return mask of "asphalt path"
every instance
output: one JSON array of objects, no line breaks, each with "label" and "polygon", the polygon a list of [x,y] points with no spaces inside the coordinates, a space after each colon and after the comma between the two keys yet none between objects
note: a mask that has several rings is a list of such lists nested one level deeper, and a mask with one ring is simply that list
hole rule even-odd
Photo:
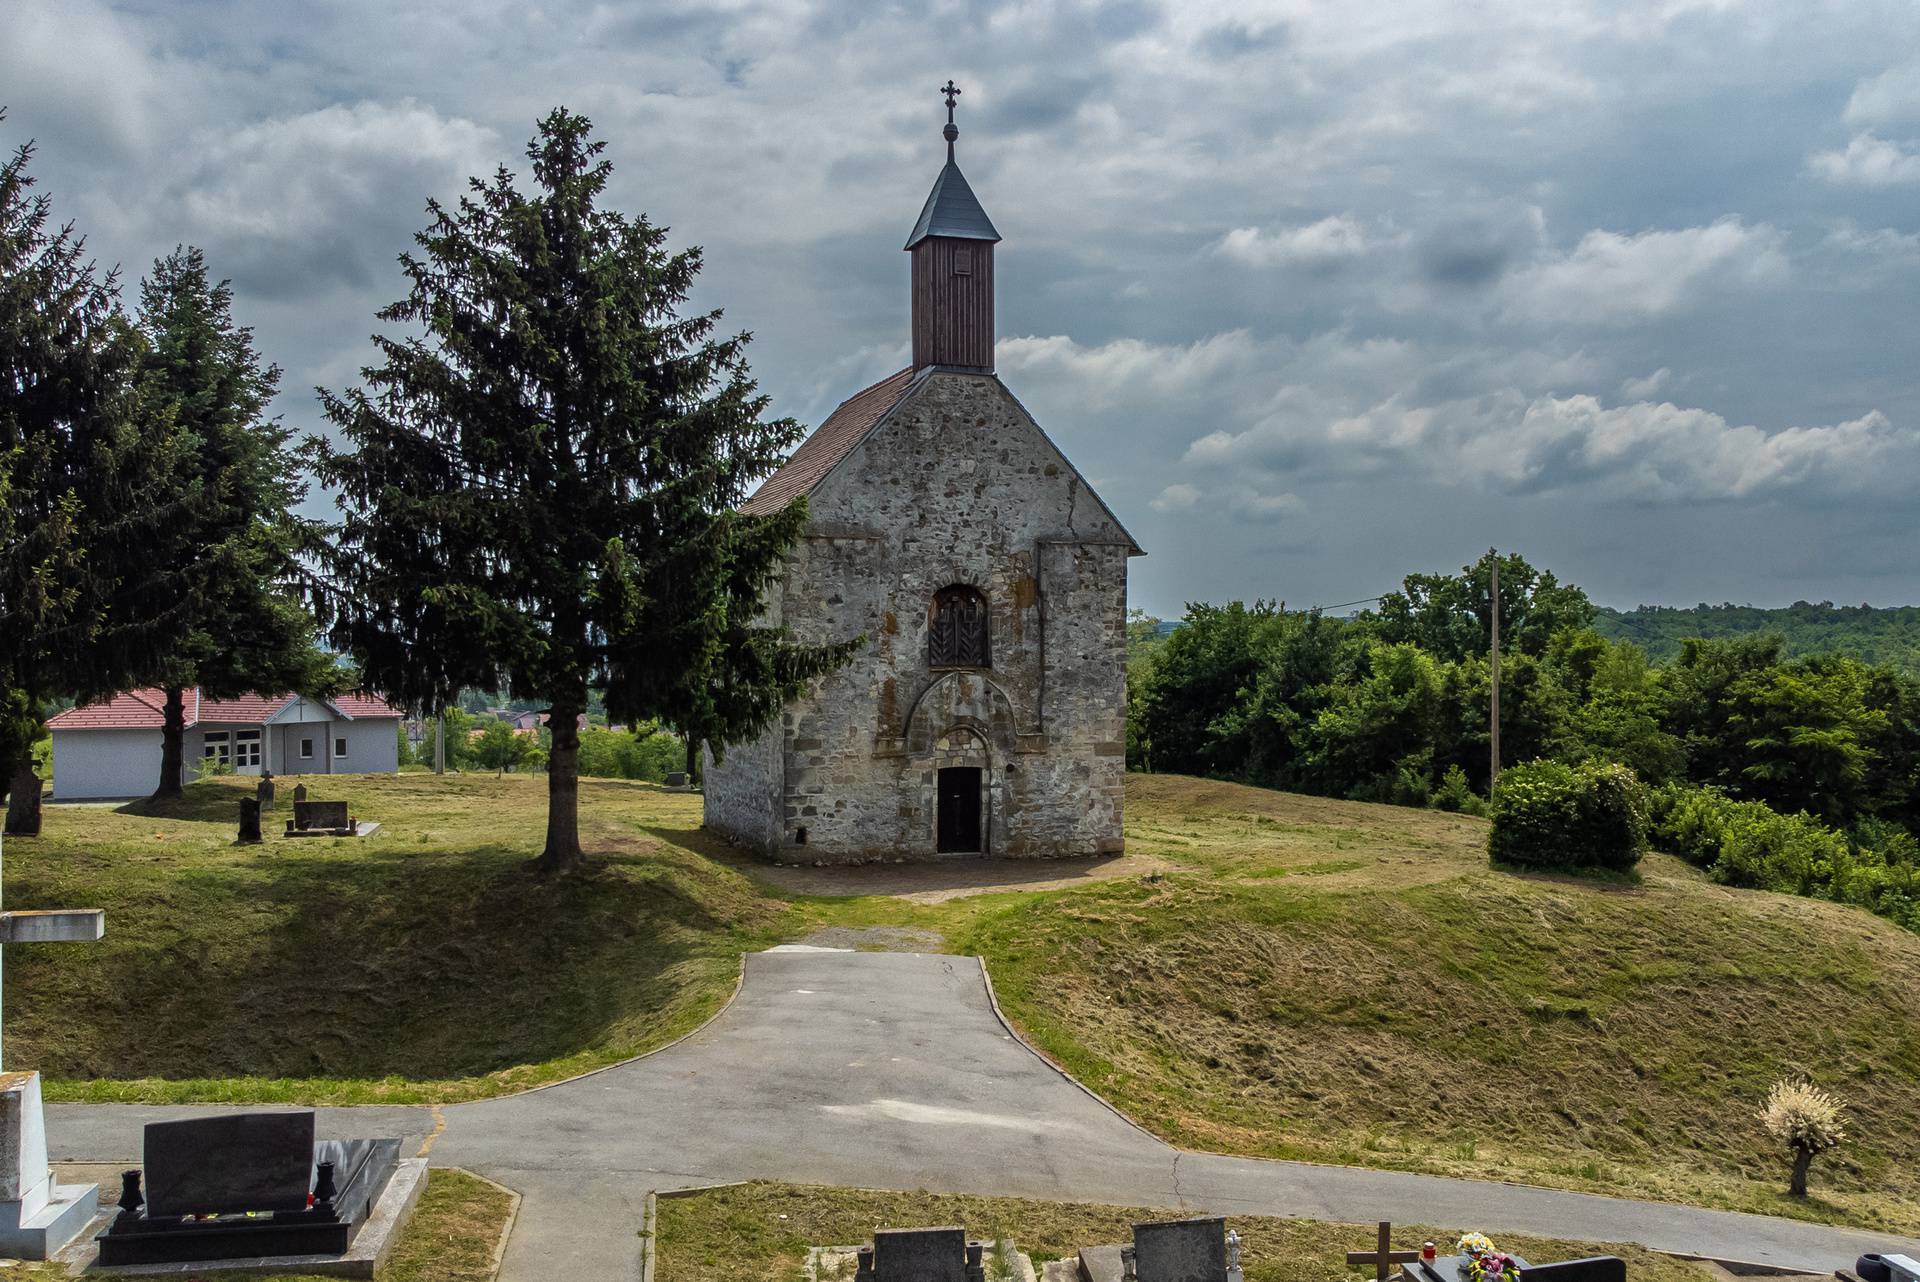
[{"label": "asphalt path", "polygon": [[[1506,1184],[1186,1152],[1172,1148],[1119,1116],[1018,1041],[998,1017],[978,958],[927,954],[865,953],[788,946],[747,956],[741,992],[719,1017],[685,1040],[645,1057],[552,1087],[439,1110],[382,1107],[318,1110],[323,1136],[401,1135],[429,1143],[434,1164],[464,1166],[519,1191],[524,1201],[502,1266],[501,1282],[544,1282],[552,1277],[629,1282],[638,1277],[642,1210],[647,1193],[749,1179],[1115,1203],[1207,1213],[1287,1215],[1366,1223],[1381,1219],[1618,1242],[1716,1258],[1828,1272],[1868,1250],[1920,1252],[1920,1243],[1782,1219]],[[135,1159],[142,1123],[227,1109],[124,1105],[54,1105],[46,1111],[54,1160],[107,1162]]]}]

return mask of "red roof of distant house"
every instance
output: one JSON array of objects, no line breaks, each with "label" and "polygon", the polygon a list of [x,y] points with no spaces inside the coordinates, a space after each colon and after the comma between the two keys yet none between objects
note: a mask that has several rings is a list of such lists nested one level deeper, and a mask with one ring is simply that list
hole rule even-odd
[{"label": "red roof of distant house", "polygon": [[[157,688],[118,693],[107,700],[69,709],[47,720],[50,729],[110,728],[159,729],[164,726],[165,692]],[[261,725],[299,696],[291,694],[268,695],[250,694],[228,700],[205,699],[196,687],[184,694],[185,725],[191,727],[199,723]],[[402,716],[401,710],[379,697],[356,693],[326,701],[350,719]]]},{"label": "red roof of distant house", "polygon": [[794,497],[809,493],[863,439],[874,424],[898,403],[913,381],[915,370],[906,368],[847,398],[799,447],[792,456],[741,505],[740,512],[751,515],[769,515],[782,510]]}]

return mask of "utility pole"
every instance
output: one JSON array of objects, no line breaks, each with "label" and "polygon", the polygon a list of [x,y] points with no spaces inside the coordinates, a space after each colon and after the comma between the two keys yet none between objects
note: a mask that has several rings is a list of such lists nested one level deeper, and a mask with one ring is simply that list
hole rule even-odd
[{"label": "utility pole", "polygon": [[1499,564],[1497,551],[1490,558],[1491,577],[1490,584],[1491,627],[1490,670],[1490,770],[1489,797],[1498,781],[1501,765],[1500,736],[1500,617]]}]

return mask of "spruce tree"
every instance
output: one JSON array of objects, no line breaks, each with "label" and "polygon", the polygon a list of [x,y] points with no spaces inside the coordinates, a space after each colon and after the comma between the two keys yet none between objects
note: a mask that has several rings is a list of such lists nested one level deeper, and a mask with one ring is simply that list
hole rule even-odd
[{"label": "spruce tree", "polygon": [[170,422],[136,412],[135,376],[142,342],[119,308],[117,278],[94,268],[71,225],[53,225],[48,197],[32,192],[30,142],[0,165],[0,496],[6,499],[0,521],[0,784],[10,791],[6,830],[11,836],[38,833],[41,782],[32,765],[31,746],[44,728],[44,712],[55,697],[99,698],[125,686],[154,663],[159,635],[180,603],[171,583],[147,564],[147,553],[178,507],[171,485],[174,454]]},{"label": "spruce tree", "polygon": [[335,683],[335,664],[314,645],[314,624],[292,586],[300,574],[298,554],[306,530],[293,511],[306,493],[288,444],[293,432],[265,414],[281,376],[277,366],[262,366],[249,329],[234,325],[229,282],[211,283],[202,251],[186,246],[157,261],[141,288],[139,325],[147,341],[140,372],[141,411],[173,423],[179,462],[174,481],[182,510],[150,552],[150,566],[175,580],[184,604],[164,637],[159,665],[142,679],[165,693],[162,764],[154,798],[180,794],[184,757],[184,691],[198,685],[212,698],[232,698],[253,691],[327,695]]},{"label": "spruce tree", "polygon": [[671,719],[698,705],[717,746],[765,727],[807,682],[849,657],[852,644],[800,645],[784,629],[757,624],[762,594],[805,524],[802,503],[765,518],[737,512],[754,479],[779,463],[801,434],[791,419],[771,419],[744,360],[749,334],[718,335],[719,312],[682,315],[701,262],[699,249],[668,253],[665,229],[599,206],[611,169],[586,119],[559,108],[545,118],[529,148],[533,183],[524,192],[504,166],[449,208],[429,201],[430,224],[402,261],[409,295],[378,315],[417,333],[375,338],[380,363],[363,371],[364,386],[321,399],[345,446],[316,442],[318,475],[338,491],[343,520],[329,532],[332,628],[379,689],[427,711],[448,706],[463,686],[506,691],[546,703],[552,733],[546,842],[538,864],[549,872],[578,868],[578,717],[597,688],[615,720]]}]

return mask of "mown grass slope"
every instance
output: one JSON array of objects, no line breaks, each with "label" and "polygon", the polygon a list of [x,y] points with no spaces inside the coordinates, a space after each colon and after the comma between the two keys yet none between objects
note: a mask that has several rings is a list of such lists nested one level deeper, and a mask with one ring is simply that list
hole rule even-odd
[{"label": "mown grass slope", "polygon": [[[1901,1227],[1920,1223],[1920,937],[1837,904],[1712,886],[1675,859],[1650,857],[1638,885],[1516,875],[1487,867],[1483,823],[1472,818],[1288,795],[1180,777],[1134,777],[1128,793],[1130,847],[1158,854],[1174,871],[1007,903],[973,921],[956,942],[987,956],[1003,1006],[1040,1046],[1134,1117],[1175,1143],[1213,1150],[1497,1178]],[[1814,1200],[1783,1197],[1784,1163],[1767,1144],[1755,1114],[1772,1081],[1800,1074],[1838,1090],[1853,1105],[1852,1144],[1816,1167]]]},{"label": "mown grass slope", "polygon": [[[792,1282],[803,1277],[809,1246],[853,1246],[869,1241],[875,1228],[949,1224],[965,1226],[971,1238],[993,1241],[1009,1239],[1038,1266],[1044,1260],[1070,1258],[1082,1247],[1129,1241],[1132,1223],[1170,1218],[1169,1211],[993,1197],[828,1188],[758,1182],[659,1199],[656,1232],[657,1275],[679,1282]],[[1359,1272],[1345,1265],[1345,1251],[1373,1249],[1375,1227],[1295,1219],[1234,1216],[1228,1222],[1242,1237],[1246,1282],[1351,1282]],[[1534,1262],[1576,1258],[1605,1251],[1622,1255],[1635,1282],[1703,1282],[1705,1275],[1693,1266],[1634,1247],[1502,1236],[1496,1244]],[[1465,1230],[1396,1225],[1395,1246],[1402,1250],[1427,1238],[1452,1241]]]},{"label": "mown grass slope", "polygon": [[[385,827],[372,839],[231,845],[242,780],[209,780],[159,816],[97,807],[50,807],[45,838],[6,844],[10,907],[101,906],[109,913],[105,942],[7,950],[9,1062],[43,1068],[54,1099],[447,1101],[491,1095],[568,1076],[663,1044],[718,1010],[737,981],[740,953],[825,928],[889,928],[846,938],[928,941],[986,956],[1002,1004],[1023,1033],[1133,1117],[1174,1142],[1199,1148],[1520,1181],[1920,1231],[1920,938],[1854,908],[1709,884],[1677,860],[1650,857],[1638,885],[1523,876],[1488,869],[1480,820],[1161,776],[1129,779],[1128,846],[1146,871],[1063,889],[912,902],[887,895],[811,897],[797,872],[778,891],[698,829],[700,798],[634,782],[583,784],[583,835],[595,861],[588,876],[548,883],[531,874],[545,819],[543,778],[409,775],[315,781]],[[1814,1199],[1784,1198],[1784,1163],[1767,1146],[1755,1114],[1772,1080],[1799,1073],[1837,1090],[1852,1103],[1851,1143],[1814,1167]]]},{"label": "mown grass slope", "polygon": [[776,940],[788,909],[736,872],[655,835],[662,824],[697,825],[699,799],[639,783],[592,781],[582,784],[583,838],[596,856],[589,876],[544,882],[528,866],[544,833],[545,778],[409,775],[308,779],[317,798],[347,798],[357,816],[384,823],[371,839],[269,839],[262,846],[233,846],[237,801],[253,780],[219,779],[193,785],[180,803],[163,808],[48,807],[44,837],[6,843],[8,906],[105,908],[108,934],[100,944],[23,946],[8,950],[6,1033],[9,1060],[43,1069],[51,1099],[296,1099],[310,1102],[447,1101],[551,1081],[640,1052],[684,1032],[721,1007],[737,978],[740,953]]}]

